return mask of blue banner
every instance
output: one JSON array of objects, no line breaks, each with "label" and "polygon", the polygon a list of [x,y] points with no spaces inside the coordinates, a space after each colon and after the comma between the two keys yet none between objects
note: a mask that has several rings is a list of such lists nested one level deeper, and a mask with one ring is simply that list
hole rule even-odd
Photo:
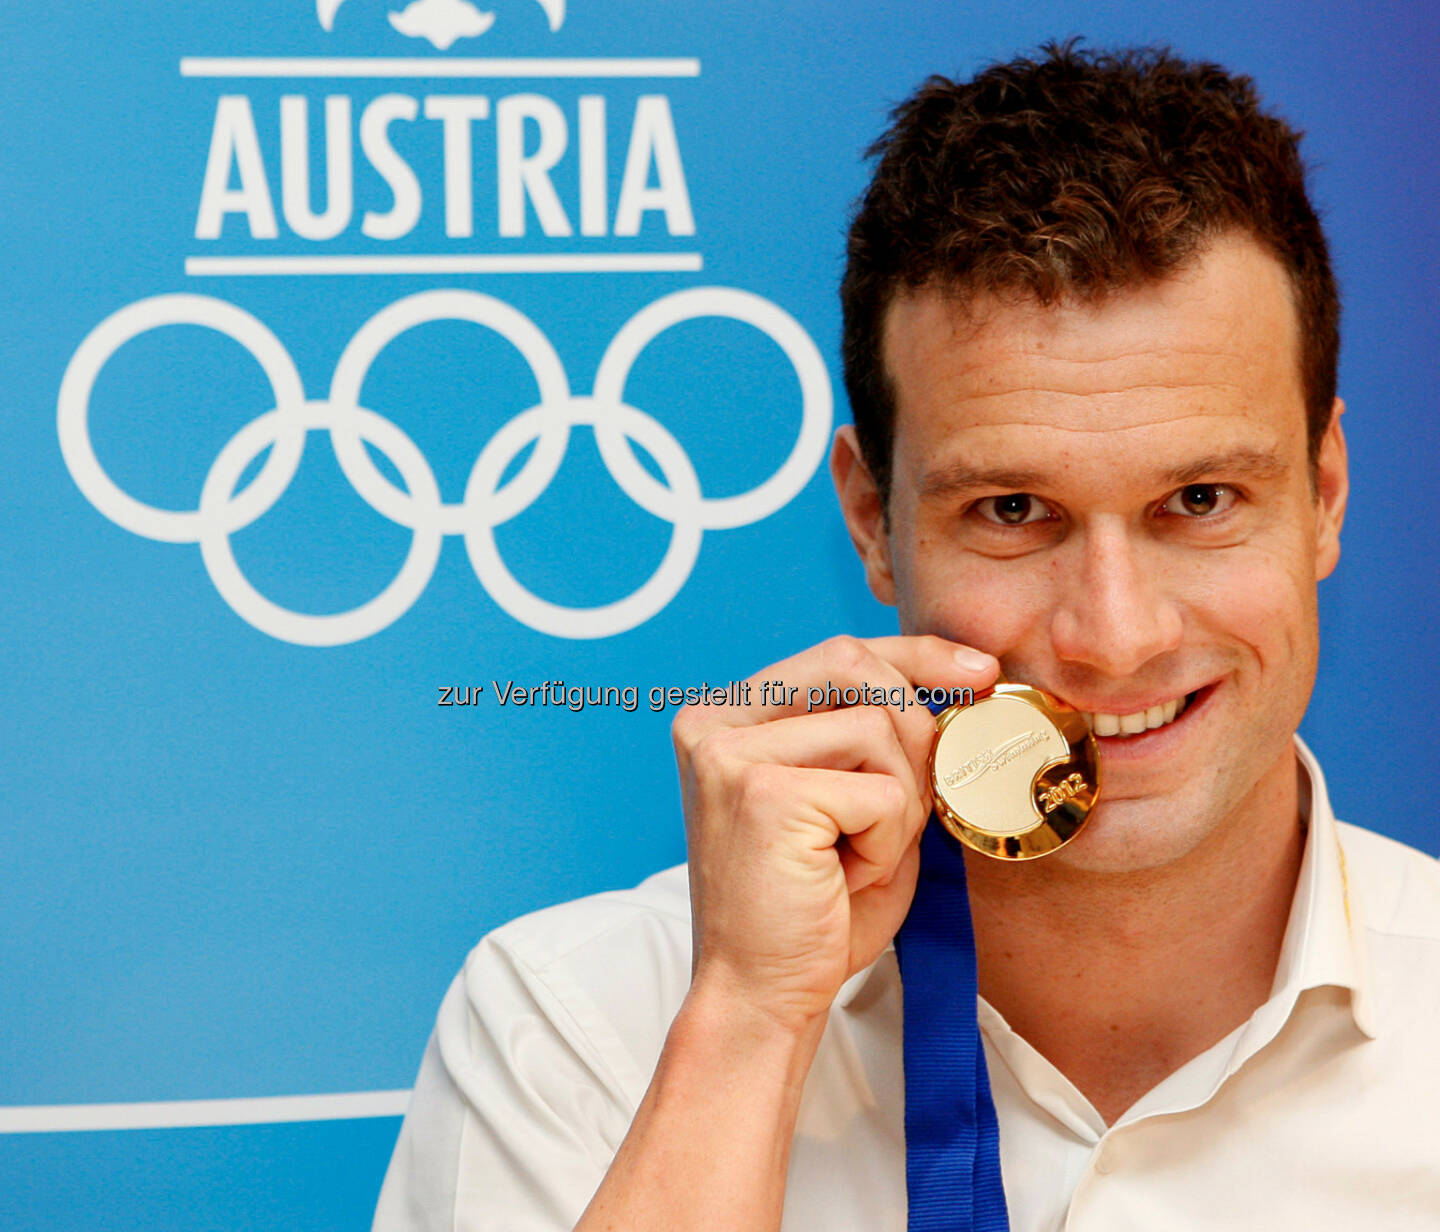
[{"label": "blue banner", "polygon": [[837,353],[843,232],[888,109],[932,71],[956,75],[1071,33],[1099,46],[1158,42],[1253,75],[1270,104],[1303,130],[1345,297],[1342,372],[1354,486],[1339,570],[1321,589],[1322,670],[1303,733],[1326,766],[1338,814],[1435,853],[1440,835],[1414,779],[1440,671],[1434,622],[1440,333],[1436,318],[1440,19],[1433,5],[1167,4],[734,3],[700,6],[616,0],[299,0],[95,5],[61,0],[7,12],[0,140],[7,278],[4,571],[1,780],[11,820],[0,837],[0,1225],[10,1229],[365,1227],[441,992],[478,936],[519,912],[638,879],[685,856],[667,728],[687,689],[725,685],[831,634],[891,632],[895,617],[867,595],[823,463],[833,426],[846,418]]}]

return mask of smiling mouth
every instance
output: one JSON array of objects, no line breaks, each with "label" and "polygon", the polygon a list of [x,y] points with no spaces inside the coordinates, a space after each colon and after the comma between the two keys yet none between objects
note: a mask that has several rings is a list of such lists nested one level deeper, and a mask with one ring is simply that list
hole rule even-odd
[{"label": "smiling mouth", "polygon": [[1211,686],[1206,687],[1167,702],[1154,705],[1146,709],[1123,715],[1100,712],[1081,712],[1097,737],[1111,737],[1126,738],[1144,734],[1149,731],[1167,726],[1186,712],[1197,699],[1208,693]]}]

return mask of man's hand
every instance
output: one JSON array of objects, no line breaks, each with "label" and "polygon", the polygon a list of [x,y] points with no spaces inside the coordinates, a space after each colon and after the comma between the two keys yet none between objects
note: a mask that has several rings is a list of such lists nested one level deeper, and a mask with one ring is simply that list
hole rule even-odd
[{"label": "man's hand", "polygon": [[[932,806],[926,765],[935,730],[932,714],[915,699],[914,688],[987,688],[998,675],[994,658],[936,637],[894,637],[864,640],[840,636],[767,669],[751,680],[751,706],[688,706],[672,726],[685,802],[695,937],[694,994],[761,1010],[797,1034],[826,1012],[844,980],[878,958],[908,912],[917,879],[919,837]],[[812,689],[868,689],[905,704],[809,707]],[[781,704],[760,705],[761,682],[778,680],[793,689]]]},{"label": "man's hand", "polygon": [[[998,676],[994,658],[936,637],[836,638],[752,677],[750,706],[691,706],[677,716],[673,730],[685,799],[695,940],[694,977],[632,1126],[576,1232],[664,1232],[694,1228],[762,1232],[780,1227],[789,1154],[802,1092],[832,1001],[845,979],[878,957],[905,919],[917,881],[920,835],[931,806],[926,768],[935,725],[913,688],[984,688]],[[831,688],[876,691],[905,703],[808,708],[811,688]],[[776,704],[760,704],[762,682],[779,680],[796,692]]]}]

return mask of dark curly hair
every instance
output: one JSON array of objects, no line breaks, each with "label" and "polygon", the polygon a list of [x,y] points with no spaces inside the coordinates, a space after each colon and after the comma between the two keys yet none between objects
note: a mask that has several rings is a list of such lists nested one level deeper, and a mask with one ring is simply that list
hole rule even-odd
[{"label": "dark curly hair", "polygon": [[1252,81],[1212,63],[1188,63],[1162,48],[1091,53],[1073,42],[1044,44],[1040,57],[993,65],[963,84],[935,75],[893,112],[891,128],[866,152],[880,162],[851,224],[842,289],[844,375],[863,457],[888,505],[895,400],[880,349],[886,312],[898,290],[936,284],[953,293],[1016,292],[1051,304],[1071,295],[1089,299],[1167,275],[1188,261],[1208,239],[1227,229],[1242,228],[1277,258],[1290,277],[1301,326],[1301,363],[1312,468],[1330,416],[1337,381],[1339,301],[1324,234],[1306,192],[1299,133],[1263,109]]}]

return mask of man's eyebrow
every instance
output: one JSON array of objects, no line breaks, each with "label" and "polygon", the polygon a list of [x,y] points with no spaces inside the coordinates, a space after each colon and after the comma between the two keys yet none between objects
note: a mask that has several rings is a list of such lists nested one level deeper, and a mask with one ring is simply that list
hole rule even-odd
[{"label": "man's eyebrow", "polygon": [[1207,477],[1222,478],[1229,477],[1263,479],[1277,478],[1288,471],[1288,463],[1276,453],[1267,450],[1244,448],[1231,451],[1206,455],[1166,472],[1162,481],[1175,486],[1182,486]]},{"label": "man's eyebrow", "polygon": [[[1042,470],[975,466],[959,462],[936,468],[925,475],[920,483],[920,495],[928,499],[976,489],[995,489],[1014,492],[1030,491],[1045,487],[1050,476]],[[1289,464],[1277,454],[1265,449],[1243,448],[1205,455],[1161,473],[1157,482],[1178,487],[1209,477],[1227,477],[1261,479],[1276,478],[1286,473]]]},{"label": "man's eyebrow", "polygon": [[964,463],[954,463],[927,472],[920,483],[920,496],[935,497],[978,488],[993,488],[1017,492],[1043,486],[1046,477],[1043,471],[1031,470],[975,467]]}]

